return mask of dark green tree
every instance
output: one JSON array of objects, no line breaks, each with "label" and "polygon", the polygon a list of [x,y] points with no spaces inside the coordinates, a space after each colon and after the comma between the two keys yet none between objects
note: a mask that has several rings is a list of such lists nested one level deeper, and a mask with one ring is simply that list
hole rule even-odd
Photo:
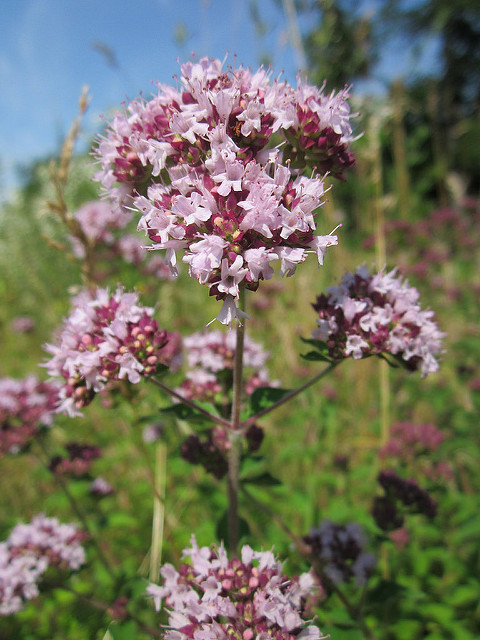
[{"label": "dark green tree", "polygon": [[339,87],[356,79],[365,77],[369,75],[377,58],[376,47],[374,41],[373,25],[371,16],[361,12],[361,3],[348,0],[341,2],[337,0],[316,0],[309,3],[308,7],[302,4],[302,10],[308,10],[312,15],[315,25],[305,39],[305,49],[309,70],[309,78],[320,86],[325,79],[328,87]]}]

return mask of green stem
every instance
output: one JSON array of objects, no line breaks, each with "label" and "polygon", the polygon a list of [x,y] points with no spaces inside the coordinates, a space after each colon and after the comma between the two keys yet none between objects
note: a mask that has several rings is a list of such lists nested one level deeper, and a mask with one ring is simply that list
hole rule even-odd
[{"label": "green stem", "polygon": [[56,483],[64,493],[68,500],[72,510],[81,523],[83,528],[89,536],[89,539],[93,544],[100,560],[113,581],[116,580],[115,572],[92,531],[85,514],[80,508],[77,502],[62,477],[51,470],[48,465],[49,455],[41,436],[35,439],[46,459],[39,455],[38,458],[41,462],[52,474]]},{"label": "green stem", "polygon": [[156,378],[152,376],[148,376],[147,379],[154,383],[158,387],[164,391],[169,395],[175,398],[196,411],[207,417],[213,422],[218,424],[224,427],[231,428],[231,422],[211,413],[192,401],[186,398],[172,389]]},{"label": "green stem", "polygon": [[[232,411],[230,429],[230,446],[228,458],[228,478],[227,482],[228,498],[228,516],[229,548],[231,553],[236,553],[239,540],[239,528],[238,505],[239,482],[241,447],[241,428],[240,417],[243,383],[243,362],[245,331],[245,319],[242,323],[238,323],[236,331],[236,344],[233,377],[233,392]],[[240,310],[245,311],[246,301],[246,290],[241,287],[239,304]]]},{"label": "green stem", "polygon": [[330,372],[339,364],[339,361],[332,363],[327,367],[305,383],[296,389],[292,390],[276,402],[261,411],[240,424],[241,429],[246,429],[263,417],[278,407],[282,405],[311,386]]},{"label": "green stem", "polygon": [[[111,615],[111,607],[104,603],[96,599],[78,592],[74,589],[63,584],[60,588],[68,592],[87,603],[91,606],[108,614]],[[126,614],[126,618],[135,621],[143,631],[155,637],[164,637],[164,631],[151,626],[145,623],[134,614],[127,611]],[[108,629],[105,637],[108,637]]]},{"label": "green stem", "polygon": [[167,456],[166,445],[162,442],[158,442],[156,448],[155,483],[154,504],[152,526],[152,536],[150,560],[150,581],[157,582],[159,577],[162,553],[165,513],[166,470]]}]

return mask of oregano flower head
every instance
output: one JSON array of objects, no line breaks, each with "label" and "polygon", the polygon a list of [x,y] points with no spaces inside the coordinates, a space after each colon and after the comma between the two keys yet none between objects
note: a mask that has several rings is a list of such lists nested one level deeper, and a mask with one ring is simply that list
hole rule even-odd
[{"label": "oregano flower head", "polygon": [[25,602],[39,596],[38,583],[49,567],[55,567],[64,570],[77,570],[86,562],[85,552],[81,544],[87,535],[74,525],[61,523],[55,518],[48,518],[42,513],[33,518],[31,522],[17,524],[12,530],[6,541],[0,543],[0,615],[7,615],[16,613],[22,609]]},{"label": "oregano flower head", "polygon": [[199,547],[192,536],[191,547],[184,550],[183,555],[191,558],[191,564],[182,564],[178,570],[172,564],[164,564],[161,570],[163,585],[150,584],[146,592],[153,597],[157,610],[161,608],[162,599],[169,614],[168,628],[165,633],[166,640],[206,640],[210,638],[229,638],[287,640],[304,639],[319,640],[323,637],[319,629],[302,618],[305,597],[314,591],[314,578],[307,572],[295,578],[288,578],[282,574],[282,565],[275,557],[271,551],[257,552],[247,545],[242,547],[240,558],[229,559],[223,546],[215,548]]},{"label": "oregano flower head", "polygon": [[328,246],[338,243],[334,234],[317,235],[317,210],[324,203],[324,173],[341,178],[354,161],[348,145],[353,140],[347,89],[329,95],[299,80],[296,90],[285,81],[271,80],[271,72],[261,68],[254,73],[243,67],[223,69],[222,61],[204,58],[182,65],[177,89],[159,84],[158,95],[149,100],[137,99],[116,115],[95,150],[101,169],[96,176],[117,208],[137,211],[141,216],[139,224],[153,243],[152,249],[165,249],[172,272],[177,273],[177,251],[182,251],[191,276],[209,287],[211,294],[224,303],[217,319],[226,324],[243,316],[236,306],[241,286],[255,291],[260,280],[273,278],[273,262],[279,262],[281,275],[291,276],[309,252],[316,252],[321,265]]},{"label": "oregano flower head", "polygon": [[104,389],[108,382],[123,379],[135,384],[144,376],[153,374],[161,364],[168,365],[178,354],[178,347],[173,351],[167,348],[171,340],[178,346],[175,336],[160,328],[153,316],[153,309],[141,305],[135,292],[129,293],[120,288],[113,292],[100,288],[95,291],[85,291],[74,297],[72,311],[64,321],[57,343],[44,346],[53,357],[44,365],[51,376],[63,382],[59,396],[60,402],[57,410],[65,412],[72,416],[81,415],[79,410],[91,402],[96,393]]},{"label": "oregano flower head", "polygon": [[50,427],[58,399],[59,387],[58,383],[40,381],[36,376],[30,375],[23,379],[5,378],[0,379],[0,455],[7,453],[18,453],[27,445],[42,426]]},{"label": "oregano flower head", "polygon": [[312,553],[322,565],[322,569],[326,576],[335,584],[339,584],[354,580],[357,587],[365,585],[377,563],[376,557],[365,549],[367,540],[362,527],[358,523],[352,522],[345,525],[334,523],[324,518],[317,528],[312,528],[304,540],[311,548]]},{"label": "oregano flower head", "polygon": [[328,288],[326,294],[320,295],[312,306],[318,314],[317,322],[318,326],[312,337],[326,344],[327,357],[337,361],[350,356],[357,360],[372,355],[390,354],[412,371],[420,370],[423,377],[439,369],[437,358],[442,351],[442,341],[446,334],[440,331],[434,319],[434,312],[430,309],[422,310],[419,301],[419,292],[393,270],[388,273],[384,271],[371,275],[366,267],[359,267],[354,273],[345,273],[339,285]]},{"label": "oregano flower head", "polygon": [[[184,356],[188,366],[185,379],[177,391],[186,398],[199,401],[224,401],[232,385],[236,342],[236,331],[231,331],[208,330],[196,332],[183,338],[183,348]],[[243,364],[245,371],[244,393],[250,396],[257,388],[267,386],[278,386],[277,382],[271,382],[265,365],[269,355],[260,344],[251,339],[247,333],[244,341]]]}]

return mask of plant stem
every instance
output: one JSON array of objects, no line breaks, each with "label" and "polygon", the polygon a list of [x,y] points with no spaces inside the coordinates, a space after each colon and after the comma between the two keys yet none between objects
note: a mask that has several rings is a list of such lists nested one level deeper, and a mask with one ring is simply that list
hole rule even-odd
[{"label": "plant stem", "polygon": [[334,362],[298,388],[291,391],[270,406],[262,410],[254,416],[241,423],[240,427],[244,430],[272,411],[290,400],[297,395],[302,392],[322,378],[335,368],[340,363],[339,362]]},{"label": "plant stem", "polygon": [[156,448],[155,483],[154,504],[152,526],[152,537],[150,559],[150,572],[149,577],[152,582],[157,582],[159,577],[162,554],[163,534],[164,530],[165,508],[166,470],[167,457],[166,446],[163,442],[158,442]]},{"label": "plant stem", "polygon": [[[243,383],[243,364],[245,329],[245,319],[242,323],[238,323],[236,331],[236,343],[233,376],[233,395],[231,421],[229,434],[230,438],[230,447],[228,455],[228,478],[227,482],[228,498],[228,515],[229,549],[231,553],[236,553],[239,537],[238,499],[241,446],[241,428],[240,417]],[[241,287],[239,304],[240,310],[245,311],[246,295],[245,289]]]},{"label": "plant stem", "polygon": [[51,470],[48,465],[49,454],[45,446],[40,437],[36,439],[36,440],[45,458],[44,460],[40,455],[39,459],[42,463],[52,474],[56,483],[61,489],[63,491],[69,502],[72,510],[81,523],[83,528],[89,536],[89,539],[93,544],[100,560],[113,581],[116,580],[115,572],[92,531],[85,514],[81,509],[62,477]]},{"label": "plant stem", "polygon": [[241,490],[250,503],[256,504],[260,511],[267,513],[270,519],[276,523],[292,541],[302,555],[308,555],[308,545],[292,531],[284,521],[269,507],[257,498],[242,484],[241,486]]},{"label": "plant stem", "polygon": [[[60,588],[74,595],[79,599],[84,601],[93,607],[111,615],[111,608],[107,604],[78,592],[74,589],[68,586],[62,585]],[[126,618],[135,621],[143,631],[156,637],[164,637],[164,631],[151,626],[145,623],[134,614],[127,611],[126,614]],[[108,629],[106,636],[108,639]]]},{"label": "plant stem", "polygon": [[205,416],[209,418],[213,422],[225,427],[231,428],[231,422],[213,414],[203,408],[194,402],[184,397],[153,376],[148,376],[147,379],[153,382],[157,386],[171,396],[179,400],[179,401]]}]

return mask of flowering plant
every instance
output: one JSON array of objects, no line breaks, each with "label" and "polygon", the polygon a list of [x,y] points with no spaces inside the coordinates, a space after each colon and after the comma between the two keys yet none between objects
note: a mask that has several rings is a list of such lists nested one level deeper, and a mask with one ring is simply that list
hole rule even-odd
[{"label": "flowering plant", "polygon": [[191,557],[191,564],[183,564],[178,571],[170,564],[163,565],[161,572],[164,582],[162,587],[152,583],[146,590],[153,598],[158,611],[163,599],[169,611],[169,627],[165,635],[167,640],[178,638],[182,640],[232,636],[249,640],[260,637],[290,640],[307,638],[317,640],[324,637],[316,626],[306,623],[302,617],[306,597],[314,592],[315,582],[311,574],[305,573],[296,578],[288,579],[282,574],[282,565],[270,551],[257,552],[247,545],[242,546],[240,558],[229,559],[223,546],[213,549],[206,547],[199,548],[193,536],[190,548],[184,549],[183,556]]},{"label": "flowering plant", "polygon": [[59,392],[59,386],[55,383],[42,382],[35,375],[30,375],[23,379],[4,378],[0,379],[0,455],[4,453],[17,453],[28,444],[33,436],[44,426],[51,426]]},{"label": "flowering plant", "polygon": [[[236,343],[236,332],[225,332],[209,330],[190,335],[183,338],[183,345],[184,355],[189,367],[181,386],[178,390],[182,396],[195,400],[202,400],[209,399],[215,401],[215,397],[219,397],[221,403],[228,399],[232,384]],[[265,364],[269,356],[260,345],[245,335],[244,345],[243,366],[249,374],[245,382],[244,389],[245,395],[251,395],[257,387],[278,386],[278,382],[271,382]]]},{"label": "flowering plant", "polygon": [[85,562],[85,552],[80,542],[85,538],[85,534],[78,530],[74,525],[61,523],[55,518],[48,518],[39,513],[30,523],[15,525],[6,541],[0,543],[0,615],[6,615],[18,612],[23,606],[24,601],[35,598],[38,594],[38,587],[37,583],[50,566],[63,569],[78,570]]},{"label": "flowering plant", "polygon": [[66,411],[70,416],[81,415],[79,409],[89,404],[96,393],[102,390],[108,382],[125,378],[133,384],[138,383],[142,376],[154,373],[158,367],[172,361],[175,354],[164,350],[172,336],[160,328],[152,316],[154,309],[138,305],[138,294],[125,292],[119,287],[114,294],[105,289],[99,289],[95,292],[87,291],[78,294],[73,300],[73,310],[65,321],[57,344],[46,344],[45,349],[54,356],[44,365],[50,375],[64,382],[60,390],[58,411]]},{"label": "flowering plant", "polygon": [[353,164],[353,155],[347,150],[352,137],[347,90],[327,96],[315,87],[300,82],[296,90],[285,82],[270,80],[271,73],[261,69],[255,73],[241,67],[224,71],[220,61],[205,59],[182,65],[181,90],[159,85],[159,95],[149,101],[135,100],[129,104],[126,113],[118,113],[98,145],[97,156],[102,168],[97,174],[108,195],[119,209],[132,208],[141,214],[139,225],[153,242],[152,249],[165,249],[172,272],[177,273],[176,251],[182,250],[191,276],[209,287],[210,294],[225,302],[217,319],[226,324],[245,315],[236,307],[241,286],[255,291],[260,280],[274,277],[272,262],[280,261],[280,274],[291,276],[310,250],[316,252],[321,265],[328,246],[338,244],[335,234],[316,235],[316,211],[322,204],[325,191],[324,176],[315,173],[310,179],[302,173],[308,165],[342,179],[344,170]]},{"label": "flowering plant", "polygon": [[333,360],[339,360],[350,356],[357,360],[372,355],[391,354],[411,371],[420,370],[423,377],[438,370],[437,356],[441,353],[444,334],[437,328],[432,310],[422,310],[418,302],[419,294],[416,288],[410,286],[394,270],[389,273],[381,272],[371,276],[366,267],[359,267],[355,273],[346,273],[338,286],[329,287],[328,294],[321,294],[313,305],[319,316],[317,320],[318,327],[312,337],[324,344],[327,357]]},{"label": "flowering plant", "polygon": [[[296,534],[297,519],[285,522],[248,487],[275,487],[282,483],[267,470],[268,458],[258,453],[264,437],[272,437],[259,421],[330,373],[341,361],[377,355],[400,362],[425,376],[437,370],[444,334],[437,328],[432,311],[421,309],[418,292],[393,271],[371,275],[364,266],[343,276],[341,283],[319,296],[313,306],[319,316],[307,360],[325,360],[328,366],[293,391],[271,381],[266,368],[267,352],[247,334],[246,294],[279,273],[290,277],[311,251],[322,265],[327,248],[338,243],[333,231],[323,236],[318,211],[324,202],[328,176],[342,179],[353,162],[348,88],[328,95],[300,80],[296,89],[262,69],[254,73],[242,67],[224,69],[221,61],[205,59],[183,65],[177,89],[160,85],[156,98],[134,100],[110,124],[94,151],[100,167],[97,176],[111,202],[82,207],[72,218],[58,205],[71,236],[77,257],[84,262],[84,289],[73,298],[71,311],[46,349],[51,358],[43,365],[53,379],[55,402],[30,420],[49,423],[55,412],[79,417],[96,395],[120,387],[125,411],[122,423],[140,427],[147,420],[155,425],[128,443],[145,455],[145,471],[152,483],[154,509],[149,566],[149,593],[159,611],[163,602],[168,614],[168,628],[162,631],[152,610],[134,614],[134,587],[124,585],[124,576],[92,534],[103,525],[102,514],[91,527],[68,483],[81,483],[104,448],[78,441],[62,443],[69,456],[51,457],[38,439],[47,467],[85,529],[110,580],[111,605],[101,606],[114,620],[114,637],[121,619],[134,624],[125,637],[132,640],[136,629],[172,640],[271,640],[322,639],[309,611],[321,601],[337,597],[365,638],[374,638],[364,608],[366,587],[376,571],[376,557],[367,551],[367,535],[357,523],[335,523],[323,517],[318,527]],[[236,319],[236,331],[197,330],[185,339],[160,327],[152,308],[141,305],[138,292],[98,287],[89,249],[99,242],[116,247],[138,265],[142,241],[124,233],[130,212],[140,215],[138,226],[150,240],[149,250],[165,250],[171,274],[176,275],[178,250],[191,275],[223,304],[217,319],[228,326]],[[19,528],[0,549],[0,613],[9,614],[38,593],[36,582],[49,564],[76,569],[85,561],[76,528],[58,531],[57,523],[39,515],[32,530]],[[225,477],[226,492],[213,507],[226,510],[217,523],[217,545],[199,547],[194,536],[182,555],[192,561],[179,566],[161,562],[163,527],[177,517],[167,511],[167,447],[174,438],[176,452],[189,462],[199,463],[216,478],[206,486],[197,470],[190,479],[209,499]],[[391,471],[382,471],[378,477],[383,494],[373,500],[371,528],[398,535],[406,513],[436,516],[436,501],[412,479],[404,480]],[[256,551],[240,543],[244,534],[262,536],[265,523],[279,525],[294,546],[297,565],[309,570],[289,579],[272,551]],[[158,407],[145,409],[150,394],[131,393],[127,383],[136,384],[148,380],[172,399],[172,406],[160,407],[165,423],[158,421]],[[124,497],[101,475],[88,486],[89,501],[97,507],[104,496]],[[3,448],[12,451],[11,426],[7,415]],[[188,368],[182,380],[178,372],[182,341]],[[248,510],[255,507],[263,519],[250,528]],[[157,377],[168,369],[176,375],[172,384]],[[155,466],[148,449],[154,442]],[[200,502],[202,518],[207,504]],[[147,603],[142,583],[142,603]],[[159,570],[164,581],[157,585]]]}]

